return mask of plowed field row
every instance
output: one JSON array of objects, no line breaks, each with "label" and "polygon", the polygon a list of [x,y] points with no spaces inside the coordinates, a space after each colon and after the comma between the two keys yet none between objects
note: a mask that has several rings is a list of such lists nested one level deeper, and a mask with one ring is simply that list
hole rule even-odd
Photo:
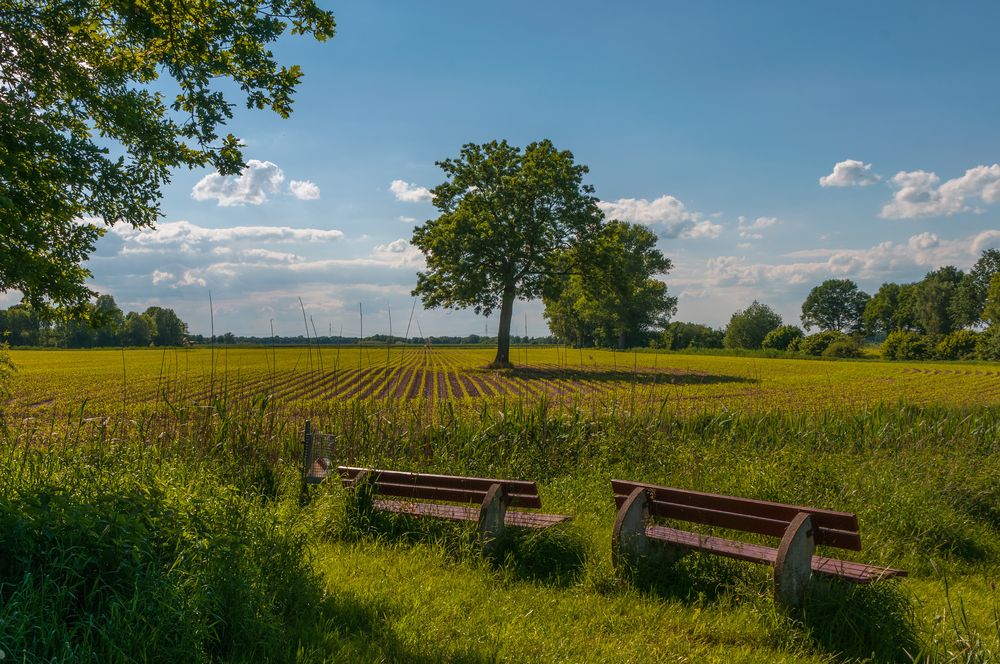
[{"label": "plowed field row", "polygon": [[681,411],[700,411],[724,408],[743,409],[820,410],[835,407],[851,408],[871,403],[907,401],[917,403],[1000,404],[1000,367],[992,364],[902,363],[872,361],[809,361],[796,359],[641,353],[626,354],[603,351],[566,352],[562,349],[516,349],[514,370],[494,371],[485,368],[494,355],[490,348],[335,348],[221,349],[98,351],[12,351],[17,368],[9,409],[31,414],[86,405],[88,410],[210,403],[214,399],[241,399],[264,396],[289,404],[318,404],[353,400],[473,402],[501,398],[586,403],[602,408],[621,403],[632,407],[669,408]]}]

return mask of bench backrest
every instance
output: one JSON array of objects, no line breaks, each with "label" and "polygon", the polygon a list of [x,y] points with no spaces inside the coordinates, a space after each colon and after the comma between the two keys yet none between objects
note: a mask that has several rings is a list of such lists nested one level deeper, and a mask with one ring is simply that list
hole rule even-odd
[{"label": "bench backrest", "polygon": [[811,514],[816,544],[858,551],[862,550],[857,520],[854,514],[723,495],[706,493],[620,480],[611,480],[616,502],[619,509],[636,487],[648,490],[650,515],[769,536],[782,537],[790,521],[800,512]]},{"label": "bench backrest", "polygon": [[338,466],[337,470],[345,486],[352,486],[355,480],[363,471],[368,474],[366,481],[370,481],[378,494],[405,498],[479,504],[483,502],[492,484],[504,484],[511,507],[537,508],[541,507],[536,484],[530,481],[510,480],[430,474],[344,466]]}]

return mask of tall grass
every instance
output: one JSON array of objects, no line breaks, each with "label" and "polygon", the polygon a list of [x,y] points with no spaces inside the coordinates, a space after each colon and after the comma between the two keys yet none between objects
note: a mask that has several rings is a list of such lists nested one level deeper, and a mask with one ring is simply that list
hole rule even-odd
[{"label": "tall grass", "polygon": [[[90,419],[86,407],[47,419],[5,418],[0,438],[0,650],[20,661],[255,660],[323,659],[332,652],[363,659],[484,661],[515,658],[516,630],[487,648],[471,639],[437,651],[421,630],[445,629],[433,615],[423,627],[355,592],[331,589],[326,579],[353,568],[360,588],[381,573],[371,546],[395,551],[432,542],[462,577],[478,590],[577,603],[594,611],[639,593],[645,606],[674,606],[695,625],[703,608],[720,621],[727,612],[753,617],[732,625],[734,649],[759,641],[752,631],[765,628],[770,647],[792,659],[990,661],[1000,645],[996,592],[975,586],[1000,570],[1000,407],[921,407],[897,404],[811,413],[758,413],[721,410],[686,416],[669,409],[592,408],[563,401],[494,400],[477,405],[367,400],[280,407],[267,398],[223,397],[199,407],[164,400],[155,410]],[[606,542],[614,512],[608,480],[615,476],[682,487],[858,512],[865,548],[857,559],[910,569],[912,580],[865,589],[821,584],[802,615],[777,614],[769,597],[767,569],[694,556],[660,577],[634,584],[617,578],[609,566]],[[318,431],[336,434],[338,462],[538,480],[546,509],[577,515],[574,524],[542,534],[518,534],[491,560],[480,560],[467,528],[402,519],[359,524],[335,484],[320,487],[306,506],[299,505],[299,440],[306,417]],[[402,605],[420,605],[421,584],[397,586]],[[347,560],[314,555],[328,545],[337,547]],[[561,626],[552,616],[549,637],[555,650]],[[612,641],[629,636],[627,624],[604,635]]]}]

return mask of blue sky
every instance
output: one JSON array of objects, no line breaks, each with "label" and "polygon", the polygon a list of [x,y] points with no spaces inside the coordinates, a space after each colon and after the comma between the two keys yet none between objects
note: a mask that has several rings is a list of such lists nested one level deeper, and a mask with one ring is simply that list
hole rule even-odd
[{"label": "blue sky", "polygon": [[[124,308],[139,309],[154,303],[174,307],[196,332],[208,331],[208,289],[216,305],[216,329],[265,336],[272,318],[279,333],[301,332],[300,296],[319,327],[356,335],[358,302],[364,302],[366,332],[386,331],[391,306],[394,333],[404,332],[421,255],[408,245],[413,226],[435,216],[424,190],[443,180],[433,161],[455,155],[463,143],[503,138],[520,145],[546,137],[584,162],[608,215],[646,224],[660,235],[660,247],[676,266],[664,280],[680,300],[677,319],[720,325],[755,298],[772,305],[792,324],[810,287],[829,277],[848,277],[872,293],[882,281],[910,281],[946,263],[968,269],[982,249],[1000,245],[1000,89],[998,85],[1000,5],[991,2],[685,3],[508,2],[330,2],[339,34],[326,44],[286,38],[275,49],[281,60],[302,65],[305,73],[290,120],[263,111],[239,111],[229,128],[246,142],[251,167],[239,181],[202,170],[177,172],[163,199],[164,217],[155,233],[117,229],[104,239],[90,264],[96,289],[112,293]],[[496,317],[486,322],[470,312],[425,311],[416,309],[424,334],[495,332]],[[540,302],[517,302],[514,319],[532,334],[545,333]]]}]

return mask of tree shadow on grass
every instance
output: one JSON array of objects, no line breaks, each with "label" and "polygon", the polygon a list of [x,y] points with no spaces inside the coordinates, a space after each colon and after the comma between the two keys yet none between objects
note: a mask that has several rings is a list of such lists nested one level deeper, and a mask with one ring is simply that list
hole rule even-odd
[{"label": "tree shadow on grass", "polygon": [[759,383],[759,379],[737,376],[691,372],[677,372],[666,370],[654,370],[646,368],[638,370],[595,368],[591,369],[564,367],[541,368],[535,367],[515,367],[501,371],[503,375],[509,378],[528,381],[537,380],[560,380],[574,382],[592,382],[646,385],[701,385],[725,383]]},{"label": "tree shadow on grass", "polygon": [[335,592],[318,601],[314,615],[300,617],[303,623],[310,622],[301,630],[295,661],[305,662],[316,661],[381,661],[426,664],[441,662],[452,662],[456,664],[484,664],[497,661],[497,654],[469,649],[449,649],[442,643],[422,647],[408,644],[396,632],[390,621],[404,610],[392,604],[361,600],[353,594]]}]

